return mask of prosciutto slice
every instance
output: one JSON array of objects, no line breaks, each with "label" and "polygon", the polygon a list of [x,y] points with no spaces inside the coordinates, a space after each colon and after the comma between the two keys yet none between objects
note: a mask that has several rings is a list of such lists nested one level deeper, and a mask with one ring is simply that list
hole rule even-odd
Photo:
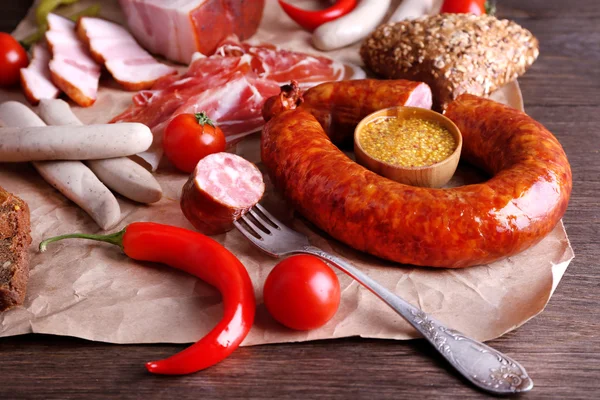
[{"label": "prosciutto slice", "polygon": [[86,47],[78,38],[75,29],[75,23],[63,17],[53,14],[49,14],[47,20],[49,29],[46,33],[46,38],[52,57],[49,67],[53,83],[75,102],[82,107],[91,106],[96,100],[101,69],[99,65],[93,60]]},{"label": "prosciutto slice", "polygon": [[340,80],[346,77],[344,65],[323,57],[314,56],[280,49],[271,45],[252,45],[240,42],[234,38],[228,38],[216,51],[213,55],[208,57],[200,56],[195,59],[184,74],[167,76],[158,80],[150,90],[141,91],[134,95],[132,105],[121,114],[115,117],[111,122],[140,122],[150,127],[154,135],[154,141],[150,150],[139,155],[144,159],[156,170],[162,154],[161,144],[163,131],[172,118],[182,113],[192,113],[204,111],[220,126],[229,144],[237,141],[249,134],[260,130],[264,123],[261,112],[266,99],[279,93],[279,86],[289,83],[293,78],[306,88],[324,81]]},{"label": "prosciutto slice", "polygon": [[37,105],[41,99],[50,99],[57,98],[61,91],[52,82],[49,68],[50,54],[47,48],[42,44],[35,44],[32,50],[32,59],[28,67],[20,70],[21,86],[28,101],[33,105]]},{"label": "prosciutto slice", "polygon": [[243,40],[248,38],[254,34],[258,28],[266,0],[169,0],[119,0],[129,28],[139,42],[147,49],[153,53],[160,54],[171,60],[187,64],[191,62],[193,53],[198,52],[208,55],[212,54],[218,46],[227,36],[234,34]]},{"label": "prosciutto slice", "polygon": [[92,56],[96,62],[103,64],[117,82],[122,85],[125,89],[135,91],[150,88],[159,78],[178,72],[174,68],[158,62],[145,50],[138,44],[128,31],[119,25],[106,20],[90,17],[81,17],[77,24],[77,32],[82,41],[87,44]]},{"label": "prosciutto slice", "polygon": [[297,81],[303,88],[311,87],[323,82],[341,80],[347,72],[345,65],[334,61],[329,58],[281,49],[271,44],[252,45],[247,43],[241,43],[234,37],[228,37],[217,50],[216,54],[226,57],[230,57],[246,55],[250,60],[252,67],[260,77],[274,81],[281,85],[289,83],[292,79]]}]

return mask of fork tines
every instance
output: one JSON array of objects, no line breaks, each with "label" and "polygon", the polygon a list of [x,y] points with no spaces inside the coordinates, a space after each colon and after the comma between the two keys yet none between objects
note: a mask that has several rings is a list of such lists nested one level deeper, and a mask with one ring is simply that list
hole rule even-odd
[{"label": "fork tines", "polygon": [[252,239],[246,234],[249,233],[257,239],[262,239],[262,236],[267,235],[271,235],[271,231],[274,229],[278,229],[278,225],[272,220],[276,220],[268,211],[258,204],[254,208],[250,209],[248,213],[239,218],[234,224],[247,238]]}]

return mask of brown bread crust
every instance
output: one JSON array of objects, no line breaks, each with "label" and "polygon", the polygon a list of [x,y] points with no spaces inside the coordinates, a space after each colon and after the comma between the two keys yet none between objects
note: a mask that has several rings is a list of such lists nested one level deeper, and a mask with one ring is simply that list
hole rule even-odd
[{"label": "brown bread crust", "polygon": [[522,75],[533,63],[539,55],[539,43],[532,33],[512,21],[502,20],[486,15],[478,16],[471,14],[441,14],[408,21],[403,21],[381,25],[364,41],[360,50],[361,56],[366,66],[380,76],[391,79],[407,79],[426,83],[432,88],[435,109],[444,110],[448,104],[464,93],[480,96],[486,96]]},{"label": "brown bread crust", "polygon": [[28,205],[22,200],[6,191],[0,187],[0,311],[22,304],[25,297],[29,271],[28,256],[27,251],[31,242],[30,231],[30,217]]}]

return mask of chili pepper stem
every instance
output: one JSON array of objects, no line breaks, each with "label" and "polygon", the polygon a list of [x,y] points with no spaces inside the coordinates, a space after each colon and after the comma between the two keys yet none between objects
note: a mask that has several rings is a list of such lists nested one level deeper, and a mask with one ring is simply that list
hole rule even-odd
[{"label": "chili pepper stem", "polygon": [[486,14],[494,16],[496,13],[496,0],[489,0],[485,2],[485,6]]},{"label": "chili pepper stem", "polygon": [[52,237],[45,240],[40,243],[39,248],[40,252],[44,252],[46,249],[48,244],[65,239],[73,238],[94,240],[96,241],[100,241],[116,245],[123,249],[123,237],[125,233],[126,227],[120,231],[113,233],[105,235],[88,234],[76,233],[72,234],[68,234]]}]

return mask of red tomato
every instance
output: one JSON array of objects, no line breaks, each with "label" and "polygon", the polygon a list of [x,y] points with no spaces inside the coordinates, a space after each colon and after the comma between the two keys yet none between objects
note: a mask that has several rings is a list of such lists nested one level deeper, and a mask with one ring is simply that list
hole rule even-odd
[{"label": "red tomato", "polygon": [[10,34],[6,33],[0,32],[0,86],[12,86],[17,84],[20,80],[20,69],[27,67],[29,61],[27,53],[25,50]]},{"label": "red tomato", "polygon": [[478,15],[485,14],[485,6],[486,0],[445,0],[443,4],[440,13],[472,13]]},{"label": "red tomato", "polygon": [[299,255],[290,257],[278,263],[268,276],[265,282],[263,293],[265,306],[271,315],[280,323],[295,330],[308,330],[321,327],[333,317],[337,310],[340,302],[340,286],[336,275],[330,267],[318,258],[310,255]]},{"label": "red tomato", "polygon": [[198,162],[207,155],[225,151],[226,143],[225,137],[220,128],[216,127],[205,113],[202,112],[194,114],[181,114],[175,117],[167,126],[164,133],[163,146],[166,155],[176,168],[189,173],[193,172]]}]

